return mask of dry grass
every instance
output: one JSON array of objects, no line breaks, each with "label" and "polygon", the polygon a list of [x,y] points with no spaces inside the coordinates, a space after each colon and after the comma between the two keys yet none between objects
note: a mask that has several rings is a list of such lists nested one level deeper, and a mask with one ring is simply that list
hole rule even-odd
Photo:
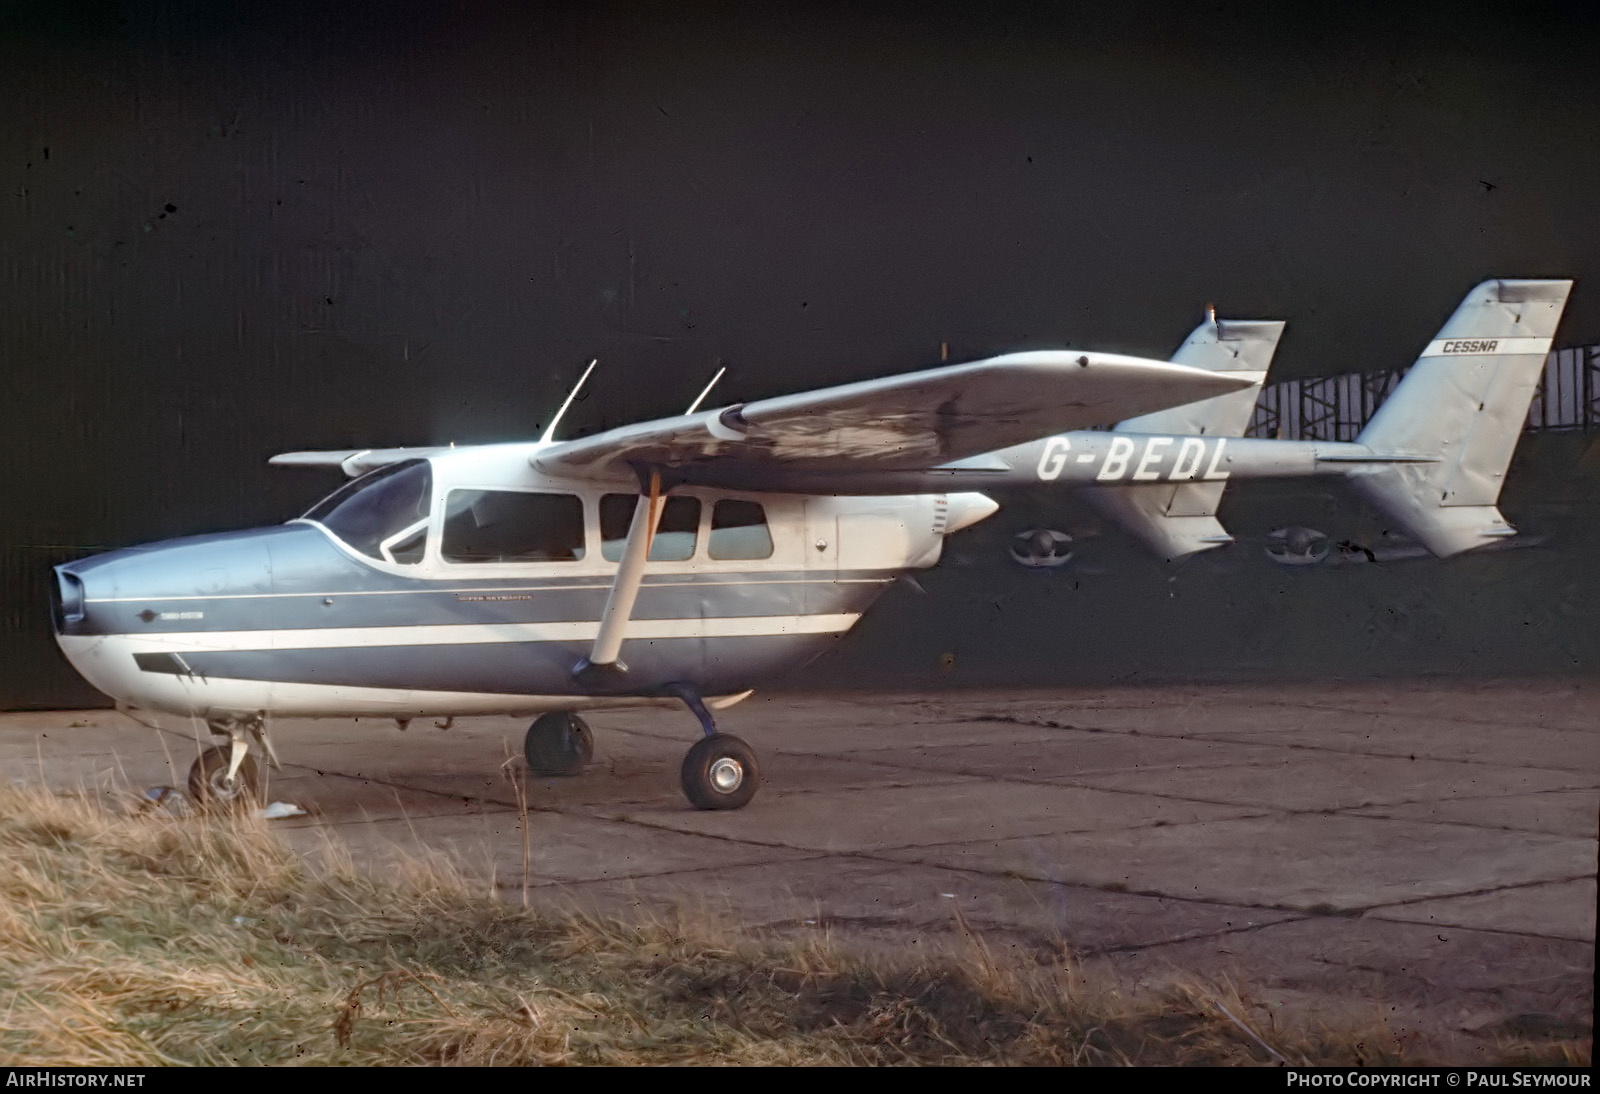
[{"label": "dry grass", "polygon": [[[1137,1003],[1089,986],[1071,967],[1012,969],[993,959],[974,932],[965,953],[913,963],[848,955],[827,944],[755,939],[703,923],[626,923],[531,911],[486,898],[437,865],[414,862],[390,882],[370,878],[332,847],[311,865],[254,821],[122,814],[97,799],[15,789],[0,791],[0,1001],[0,1063],[72,1065],[237,1064],[824,1063],[1381,1063],[1410,1062],[1384,1030],[1290,1033],[1252,1028],[1238,995],[1194,988]],[[1578,1062],[1572,1043],[1507,1044],[1507,1061]]]}]

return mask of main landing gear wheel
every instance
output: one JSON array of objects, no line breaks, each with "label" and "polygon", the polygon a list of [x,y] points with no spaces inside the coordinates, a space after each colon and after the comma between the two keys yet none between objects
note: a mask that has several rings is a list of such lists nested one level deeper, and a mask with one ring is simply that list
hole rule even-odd
[{"label": "main landing gear wheel", "polygon": [[555,712],[542,715],[531,724],[525,738],[524,750],[530,773],[545,777],[559,777],[575,775],[593,758],[593,740],[591,731],[583,719],[569,712]]},{"label": "main landing gear wheel", "polygon": [[228,778],[231,750],[229,745],[206,748],[191,766],[187,782],[189,798],[202,808],[243,808],[258,803],[259,779],[257,767],[252,757],[245,755],[234,777]]},{"label": "main landing gear wheel", "polygon": [[703,738],[690,749],[682,764],[682,784],[685,795],[698,810],[726,810],[742,808],[753,798],[759,787],[759,770],[754,753],[744,741],[731,735],[715,733]]}]

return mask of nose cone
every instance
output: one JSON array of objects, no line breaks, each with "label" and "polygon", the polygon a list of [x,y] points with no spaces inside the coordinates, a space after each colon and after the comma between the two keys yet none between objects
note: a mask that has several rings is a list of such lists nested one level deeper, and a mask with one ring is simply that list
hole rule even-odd
[{"label": "nose cone", "polygon": [[951,534],[971,526],[994,514],[999,508],[999,504],[981,493],[969,492],[949,495],[946,534]]},{"label": "nose cone", "polygon": [[56,567],[50,589],[51,615],[57,643],[63,654],[78,673],[100,690],[107,693],[103,673],[99,672],[91,653],[95,640],[84,636],[92,633],[87,623],[87,600],[84,581],[69,564]]},{"label": "nose cone", "polygon": [[82,622],[85,612],[83,580],[64,566],[57,566],[54,572],[55,578],[51,585],[51,604],[53,625],[58,635]]},{"label": "nose cone", "polygon": [[55,567],[50,589],[51,618],[57,643],[66,659],[83,678],[103,693],[116,699],[125,698],[115,690],[114,677],[104,670],[101,647],[104,643],[88,620],[89,605],[84,578],[75,570],[82,562]]}]

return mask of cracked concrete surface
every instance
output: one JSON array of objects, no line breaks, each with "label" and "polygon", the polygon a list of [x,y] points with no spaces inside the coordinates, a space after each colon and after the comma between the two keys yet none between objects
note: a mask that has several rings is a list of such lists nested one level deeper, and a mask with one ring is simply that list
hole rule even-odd
[{"label": "cracked concrete surface", "polygon": [[[742,813],[694,813],[678,793],[677,767],[697,728],[686,712],[647,710],[594,716],[596,762],[574,780],[529,780],[532,900],[612,911],[687,907],[794,934],[825,930],[844,941],[921,951],[953,943],[959,914],[995,948],[1029,956],[1072,951],[1135,986],[1181,977],[1238,983],[1263,1016],[1377,1016],[1435,1039],[1456,1035],[1467,1058],[1506,1031],[1534,1027],[1592,1036],[1597,829],[1600,825],[1600,681],[1438,681],[1241,686],[1170,686],[997,693],[759,695],[721,716],[722,726],[757,748],[766,785]],[[442,731],[419,719],[404,736],[379,720],[280,723],[274,731],[287,768],[273,777],[270,797],[303,805],[312,815],[280,824],[305,847],[332,831],[378,870],[390,851],[429,847],[518,900],[523,886],[520,817],[501,763],[521,747],[522,722],[486,717]],[[101,712],[0,715],[0,758],[14,781],[42,775],[54,787],[179,784],[194,753],[194,726],[170,718],[161,734]]]}]

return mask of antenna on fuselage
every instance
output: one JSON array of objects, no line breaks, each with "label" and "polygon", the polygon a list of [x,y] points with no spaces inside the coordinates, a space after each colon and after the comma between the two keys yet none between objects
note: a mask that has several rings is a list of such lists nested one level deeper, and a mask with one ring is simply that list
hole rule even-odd
[{"label": "antenna on fuselage", "polygon": [[557,412],[544,434],[540,443],[547,444],[552,441],[555,429],[597,364],[597,358],[591,360],[587,368]]},{"label": "antenna on fuselage", "polygon": [[688,415],[695,412],[726,371],[726,365],[719,369],[699,395],[684,413]]}]

